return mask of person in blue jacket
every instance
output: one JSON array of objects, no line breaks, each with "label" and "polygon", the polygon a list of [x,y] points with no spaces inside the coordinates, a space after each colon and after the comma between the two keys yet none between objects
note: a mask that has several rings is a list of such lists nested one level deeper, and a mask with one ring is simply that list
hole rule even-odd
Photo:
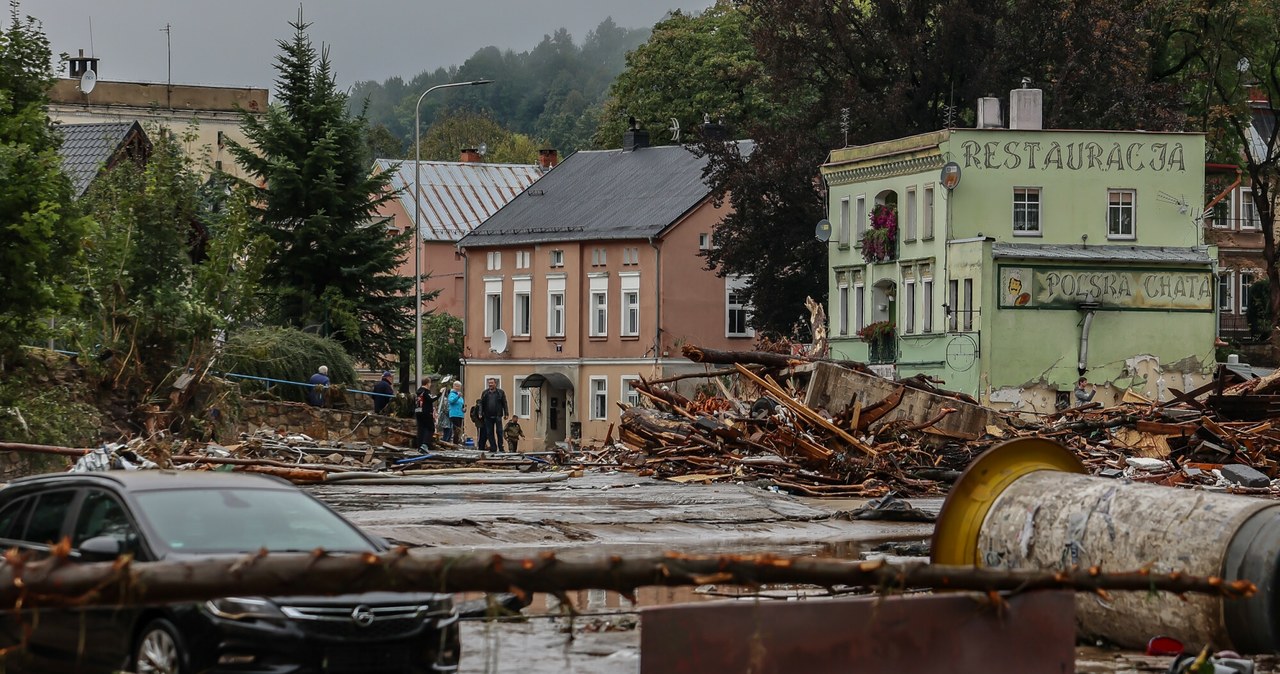
[{"label": "person in blue jacket", "polygon": [[466,408],[465,398],[463,394],[463,387],[461,381],[455,380],[452,385],[452,389],[448,395],[448,415],[450,419],[450,427],[451,441],[458,444],[464,440],[464,423]]}]

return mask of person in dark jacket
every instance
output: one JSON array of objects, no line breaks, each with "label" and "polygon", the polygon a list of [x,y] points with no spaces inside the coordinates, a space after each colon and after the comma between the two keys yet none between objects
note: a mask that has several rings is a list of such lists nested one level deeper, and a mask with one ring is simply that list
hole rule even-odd
[{"label": "person in dark jacket", "polygon": [[330,385],[330,380],[327,366],[321,365],[316,372],[310,378],[308,382],[311,386],[308,390],[306,396],[308,403],[318,407],[324,405],[324,390]]},{"label": "person in dark jacket", "polygon": [[373,411],[377,414],[381,414],[391,399],[390,396],[394,396],[394,389],[392,384],[393,376],[392,371],[384,371],[380,380],[373,386],[373,393],[384,394],[373,396]]},{"label": "person in dark jacket", "polygon": [[415,415],[417,427],[417,436],[414,444],[420,452],[429,452],[433,446],[435,427],[434,404],[440,396],[432,396],[430,387],[431,379],[425,376],[415,394]]},{"label": "person in dark jacket", "polygon": [[503,443],[503,421],[509,414],[505,392],[497,386],[497,380],[489,377],[486,388],[479,398],[480,415],[479,450],[485,452],[487,447],[496,452],[501,452]]}]

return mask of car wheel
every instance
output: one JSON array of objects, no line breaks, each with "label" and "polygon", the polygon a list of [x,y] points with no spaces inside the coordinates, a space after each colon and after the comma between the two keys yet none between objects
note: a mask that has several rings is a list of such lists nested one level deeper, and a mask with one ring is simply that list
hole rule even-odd
[{"label": "car wheel", "polygon": [[135,673],[140,674],[188,674],[183,659],[183,644],[175,626],[166,619],[157,619],[147,624],[137,640],[134,651]]}]

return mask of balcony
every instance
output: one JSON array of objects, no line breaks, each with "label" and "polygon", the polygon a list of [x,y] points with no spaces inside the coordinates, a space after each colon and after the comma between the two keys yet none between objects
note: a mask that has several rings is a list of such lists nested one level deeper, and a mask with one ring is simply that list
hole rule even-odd
[{"label": "balcony", "polygon": [[869,342],[869,349],[868,364],[890,364],[896,362],[897,350],[897,342],[896,338],[890,337],[886,339],[879,339]]}]

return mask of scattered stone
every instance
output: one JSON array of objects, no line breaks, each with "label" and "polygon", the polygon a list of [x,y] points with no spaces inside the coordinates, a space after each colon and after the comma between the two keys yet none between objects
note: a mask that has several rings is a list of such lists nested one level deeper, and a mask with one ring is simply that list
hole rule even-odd
[{"label": "scattered stone", "polygon": [[1270,487],[1270,479],[1265,475],[1250,466],[1239,464],[1228,464],[1221,467],[1221,473],[1226,480],[1245,487],[1256,488]]}]

